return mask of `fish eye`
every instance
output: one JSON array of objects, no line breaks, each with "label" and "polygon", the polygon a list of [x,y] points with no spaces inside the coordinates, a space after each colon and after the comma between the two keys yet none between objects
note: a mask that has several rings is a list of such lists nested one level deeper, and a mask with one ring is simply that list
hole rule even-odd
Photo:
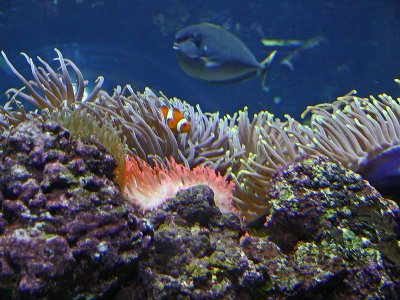
[{"label": "fish eye", "polygon": [[193,33],[192,37],[192,41],[194,42],[197,47],[200,47],[202,39],[201,34],[197,32]]}]

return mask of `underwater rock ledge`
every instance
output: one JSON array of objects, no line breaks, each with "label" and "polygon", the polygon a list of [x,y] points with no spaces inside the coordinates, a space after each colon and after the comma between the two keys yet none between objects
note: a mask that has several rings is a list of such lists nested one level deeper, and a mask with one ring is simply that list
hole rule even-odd
[{"label": "underwater rock ledge", "polygon": [[400,296],[399,274],[400,261],[399,234],[399,208],[395,202],[385,199],[359,175],[339,164],[332,163],[325,157],[312,156],[300,158],[279,170],[271,181],[272,189],[268,192],[272,207],[266,212],[264,238],[249,236],[241,240],[248,257],[252,257],[257,264],[268,273],[270,283],[267,295],[272,298],[310,299],[396,299]]},{"label": "underwater rock ledge", "polygon": [[379,193],[357,174],[321,157],[304,157],[282,169],[275,176],[272,183],[274,187],[270,192],[273,205],[267,213],[265,230],[248,229],[236,214],[221,214],[212,200],[212,190],[206,187],[195,187],[184,190],[155,210],[143,214],[154,225],[154,240],[139,265],[139,271],[135,279],[118,294],[116,299],[306,299],[314,298],[345,299],[379,298],[394,299],[400,295],[399,277],[400,265],[400,249],[398,245],[398,208],[396,203],[382,198]]},{"label": "underwater rock ledge", "polygon": [[282,299],[327,298],[332,299],[355,298],[394,299],[400,295],[399,209],[396,203],[385,199],[359,175],[339,165],[317,156],[304,157],[281,168],[273,177],[269,194],[272,207],[266,211],[265,229],[247,228],[240,216],[233,212],[223,214],[215,204],[213,192],[208,186],[196,186],[183,190],[154,210],[144,212],[123,199],[113,173],[116,164],[114,158],[95,140],[80,140],[71,137],[68,131],[55,123],[23,122],[15,128],[0,134],[0,255],[0,293],[10,299],[47,299],[57,297],[69,298],[124,299]]},{"label": "underwater rock ledge", "polygon": [[140,255],[149,244],[152,228],[148,223],[136,217],[132,208],[126,205],[117,186],[113,181],[113,171],[116,165],[114,158],[106,152],[103,146],[95,142],[83,141],[71,138],[68,131],[54,123],[42,123],[23,122],[11,131],[5,131],[0,136],[0,286],[1,298],[14,299],[58,299],[85,298],[105,296],[135,269]]}]

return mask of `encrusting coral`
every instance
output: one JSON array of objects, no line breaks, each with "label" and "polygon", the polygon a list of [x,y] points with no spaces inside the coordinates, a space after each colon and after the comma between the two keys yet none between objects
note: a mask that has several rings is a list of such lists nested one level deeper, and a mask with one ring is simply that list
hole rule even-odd
[{"label": "encrusting coral", "polygon": [[[137,156],[154,167],[154,161],[166,165],[169,158],[188,167],[207,166],[235,181],[234,204],[248,219],[253,219],[263,214],[269,206],[268,193],[273,175],[282,166],[293,161],[299,157],[313,154],[324,155],[336,162],[342,163],[347,167],[364,175],[379,187],[383,186],[382,191],[398,186],[398,174],[394,171],[381,174],[379,167],[398,151],[400,126],[400,99],[393,99],[385,95],[370,99],[357,97],[351,93],[333,103],[309,107],[304,113],[312,113],[310,126],[304,125],[287,115],[283,122],[267,112],[260,112],[250,120],[246,109],[233,115],[220,118],[218,114],[203,113],[199,107],[194,107],[178,99],[169,99],[164,95],[157,96],[148,88],[143,93],[134,92],[131,86],[117,87],[111,96],[100,88],[104,78],[99,77],[94,88],[85,99],[84,92],[86,84],[80,71],[72,61],[63,58],[60,51],[56,50],[61,68],[60,75],[47,63],[39,58],[42,67],[36,67],[32,60],[24,54],[32,70],[33,80],[28,81],[14,68],[3,52],[6,62],[25,85],[23,89],[10,89],[7,93],[13,96],[0,110],[0,127],[15,125],[26,119],[40,118],[45,122],[54,111],[63,114],[72,111],[82,112],[97,122],[99,127],[114,128],[116,139],[105,146],[114,149],[127,149],[128,154]],[[192,123],[190,132],[183,134],[176,134],[168,127],[160,111],[160,106],[167,102],[182,111],[186,119]],[[26,113],[19,99],[29,102],[42,111]],[[119,155],[118,162],[124,162]],[[124,184],[123,179],[120,184],[123,189]],[[73,71],[71,77],[69,69]],[[392,177],[385,177],[386,173]]]}]

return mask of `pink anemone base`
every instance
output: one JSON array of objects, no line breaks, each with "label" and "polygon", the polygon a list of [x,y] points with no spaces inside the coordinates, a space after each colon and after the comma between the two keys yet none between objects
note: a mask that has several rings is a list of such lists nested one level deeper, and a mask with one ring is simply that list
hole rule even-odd
[{"label": "pink anemone base", "polygon": [[206,166],[199,166],[191,170],[180,164],[176,163],[173,158],[167,160],[166,166],[162,165],[155,161],[155,166],[153,167],[143,160],[137,157],[126,156],[125,181],[125,186],[123,190],[124,196],[130,201],[138,205],[145,211],[154,209],[160,205],[169,198],[175,197],[176,193],[181,189],[197,185],[207,185],[213,190],[215,203],[219,208],[222,213],[236,211],[232,205],[232,194],[234,187],[233,182],[228,181],[226,177],[216,173],[214,169]]}]

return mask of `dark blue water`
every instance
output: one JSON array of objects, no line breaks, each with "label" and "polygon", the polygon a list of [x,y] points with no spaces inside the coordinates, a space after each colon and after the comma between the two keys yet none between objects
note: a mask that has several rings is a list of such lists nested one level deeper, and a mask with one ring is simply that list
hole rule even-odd
[{"label": "dark blue water", "polygon": [[[229,114],[248,105],[250,112],[268,110],[278,116],[288,113],[296,117],[309,105],[326,102],[355,89],[363,96],[386,92],[398,97],[400,90],[392,80],[400,75],[400,0],[332,0],[228,1],[128,0],[114,1],[60,0],[48,1],[18,0],[2,1],[0,5],[0,47],[5,51],[12,62],[28,76],[29,71],[20,52],[24,51],[34,58],[38,55],[48,60],[55,58],[54,47],[59,48],[65,56],[75,61],[87,79],[93,81],[99,74],[106,78],[104,88],[110,91],[117,85],[129,83],[140,90],[146,85],[156,91],[161,90],[169,97],[175,96],[194,104],[200,103],[204,111],[218,111]],[[302,52],[294,61],[294,71],[278,63],[291,49],[280,49],[270,71],[267,83],[271,88],[268,94],[261,90],[259,77],[244,82],[226,85],[216,85],[194,79],[183,73],[177,64],[172,46],[176,29],[203,21],[207,21],[222,25],[238,35],[260,61],[271,51],[260,43],[261,32],[270,39],[308,39],[315,36],[324,36],[326,41],[318,46]],[[8,87],[21,85],[4,67],[0,72],[0,91],[2,95]],[[273,102],[276,98],[282,99],[278,105]]]}]

